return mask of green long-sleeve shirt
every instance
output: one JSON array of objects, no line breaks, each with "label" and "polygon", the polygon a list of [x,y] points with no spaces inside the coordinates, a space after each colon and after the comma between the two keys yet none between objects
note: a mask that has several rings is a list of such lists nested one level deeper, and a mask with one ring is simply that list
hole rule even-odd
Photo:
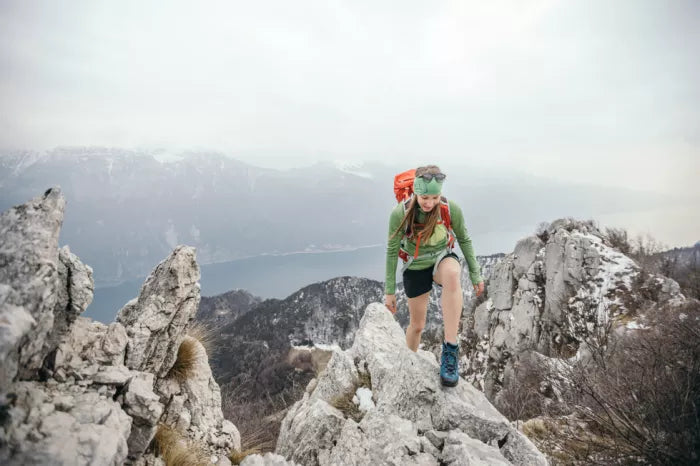
[{"label": "green long-sleeve shirt", "polygon": [[[404,216],[403,204],[399,203],[392,211],[390,216],[388,238],[386,253],[386,266],[385,293],[390,295],[395,293],[396,279],[396,272],[398,260],[398,253],[402,236],[401,232],[392,238],[390,237],[399,226]],[[475,256],[473,246],[465,225],[462,210],[452,201],[448,200],[450,208],[451,224],[462,252],[468,265],[470,281],[474,284],[481,282],[480,268]],[[436,252],[447,247],[448,235],[446,229],[443,225],[437,225],[433,234],[429,240],[420,242],[419,255]],[[420,270],[435,266],[435,257],[413,261],[407,269],[411,270]],[[405,247],[408,253],[412,255],[415,251],[415,242],[407,239]],[[419,209],[417,222],[424,222],[427,214]]]}]

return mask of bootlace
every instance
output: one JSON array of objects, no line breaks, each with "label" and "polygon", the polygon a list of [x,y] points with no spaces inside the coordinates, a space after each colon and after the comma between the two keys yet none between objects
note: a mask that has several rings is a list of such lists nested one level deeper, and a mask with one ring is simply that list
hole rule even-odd
[{"label": "bootlace", "polygon": [[448,351],[444,351],[442,355],[443,363],[449,372],[455,372],[457,369],[457,355],[452,352]]}]

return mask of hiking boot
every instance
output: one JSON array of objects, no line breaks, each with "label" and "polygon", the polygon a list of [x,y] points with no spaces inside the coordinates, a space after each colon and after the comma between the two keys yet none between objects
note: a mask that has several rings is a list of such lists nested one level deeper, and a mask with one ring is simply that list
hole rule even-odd
[{"label": "hiking boot", "polygon": [[443,385],[453,387],[459,382],[458,363],[458,346],[447,342],[443,342],[442,350],[440,376]]}]

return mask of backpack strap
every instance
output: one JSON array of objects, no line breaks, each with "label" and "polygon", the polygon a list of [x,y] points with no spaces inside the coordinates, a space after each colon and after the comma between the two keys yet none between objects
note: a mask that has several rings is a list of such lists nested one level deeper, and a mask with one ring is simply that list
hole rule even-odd
[{"label": "backpack strap", "polygon": [[[405,246],[406,239],[410,237],[413,232],[409,233],[410,227],[409,222],[407,222],[401,239],[399,252],[398,255],[404,263],[404,269],[415,259],[415,255],[410,258],[408,252]],[[404,217],[408,211],[413,195],[411,195],[402,201]]]},{"label": "backpack strap", "polygon": [[[408,224],[401,240],[401,245],[398,254],[399,258],[404,262],[403,271],[415,260],[438,256],[443,253],[439,252],[428,254],[419,254],[421,235],[419,234],[416,240],[416,247],[414,255],[410,255],[405,247],[405,240],[410,237],[409,232]],[[446,249],[443,252],[447,253],[452,251],[454,247],[456,236],[451,225],[451,215],[449,203],[445,197],[441,197],[439,206],[440,210],[440,219],[438,223],[444,225],[448,233],[448,241]],[[403,202],[404,214],[407,212],[410,202],[410,198]]]},{"label": "backpack strap", "polygon": [[456,237],[451,225],[451,215],[449,203],[447,199],[443,196],[441,196],[440,203],[440,208],[441,220],[448,232],[448,249],[453,250]]}]

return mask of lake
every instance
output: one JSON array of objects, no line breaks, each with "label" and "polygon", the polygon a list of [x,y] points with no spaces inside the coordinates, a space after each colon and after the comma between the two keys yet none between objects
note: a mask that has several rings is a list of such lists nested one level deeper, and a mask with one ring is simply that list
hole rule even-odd
[{"label": "lake", "polygon": [[[384,281],[385,245],[375,245],[347,251],[308,253],[294,253],[282,255],[264,255],[222,263],[201,265],[201,295],[212,296],[238,288],[244,289],[257,296],[264,298],[284,298],[309,284],[344,275],[357,276]],[[131,299],[137,296],[146,277],[125,282],[117,286],[96,288],[92,303],[83,315],[105,323],[113,321],[119,309]]]},{"label": "lake", "polygon": [[[364,277],[380,281],[384,280],[385,246],[381,244],[344,251],[329,252],[295,253],[280,255],[264,255],[222,263],[201,265],[201,292],[203,296],[212,296],[238,288],[244,289],[257,296],[264,298],[284,298],[307,285],[344,275]],[[606,226],[626,227],[632,235],[650,233],[667,247],[690,246],[700,239],[700,217],[696,215],[697,203],[682,203],[676,205],[639,212],[623,212],[601,215],[581,215],[577,218],[596,218],[602,230]],[[137,296],[146,277],[125,282],[117,286],[96,288],[93,302],[83,315],[106,323],[113,321],[119,309],[129,300]],[[486,255],[511,252],[518,240],[534,233],[539,222],[506,230],[478,232],[471,235],[477,255]]]}]

